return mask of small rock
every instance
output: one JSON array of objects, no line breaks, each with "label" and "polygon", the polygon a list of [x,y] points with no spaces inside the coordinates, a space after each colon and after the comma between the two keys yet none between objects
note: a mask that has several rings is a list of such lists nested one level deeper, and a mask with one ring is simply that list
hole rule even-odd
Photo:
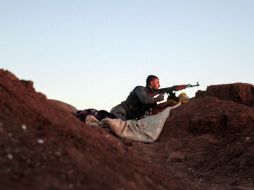
[{"label": "small rock", "polygon": [[195,172],[195,170],[191,168],[188,168],[188,170],[192,171],[190,172]]},{"label": "small rock", "polygon": [[3,125],[2,121],[1,123],[0,121],[0,127],[4,126]]},{"label": "small rock", "polygon": [[25,131],[27,130],[27,126],[24,124],[20,127]]},{"label": "small rock", "polygon": [[186,159],[184,155],[182,153],[178,152],[174,152],[170,154],[167,159],[167,162],[171,161],[172,162],[180,162],[185,160]]},{"label": "small rock", "polygon": [[71,189],[74,187],[73,184],[69,184],[68,187]]},{"label": "small rock", "polygon": [[57,156],[61,156],[62,155],[61,151],[57,151],[53,153]]},{"label": "small rock", "polygon": [[246,137],[245,140],[245,141],[249,141],[251,138],[250,137]]},{"label": "small rock", "polygon": [[43,139],[39,139],[36,141],[40,144],[44,144],[44,140]]},{"label": "small rock", "polygon": [[31,164],[33,162],[29,159],[27,159],[26,162],[27,164]]},{"label": "small rock", "polygon": [[20,151],[19,147],[18,149],[17,147],[14,151],[15,153],[19,153]]},{"label": "small rock", "polygon": [[13,159],[13,155],[9,153],[7,156],[9,160],[12,160]]},{"label": "small rock", "polygon": [[67,171],[68,175],[72,175],[74,172],[74,170],[71,170]]}]

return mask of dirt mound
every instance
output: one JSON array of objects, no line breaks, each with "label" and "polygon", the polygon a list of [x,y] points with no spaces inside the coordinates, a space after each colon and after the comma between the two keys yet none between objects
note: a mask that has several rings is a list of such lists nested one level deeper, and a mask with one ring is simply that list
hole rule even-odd
[{"label": "dirt mound", "polygon": [[164,147],[169,147],[168,151],[181,153],[185,158],[184,162],[185,168],[189,168],[194,176],[207,183],[218,184],[225,184],[239,186],[253,187],[254,177],[254,157],[253,153],[254,149],[254,109],[246,106],[229,101],[223,101],[214,97],[206,97],[206,98],[195,100],[188,104],[181,107],[177,110],[176,109],[173,116],[167,121],[167,125],[161,137],[160,142],[165,143]]},{"label": "dirt mound", "polygon": [[[249,97],[237,103],[219,98],[217,94],[207,96],[207,92],[174,110],[168,119],[160,137],[155,143],[150,144],[138,143],[120,139],[113,134],[103,129],[88,127],[83,123],[76,119],[71,111],[75,109],[67,104],[63,105],[56,101],[48,100],[45,95],[35,91],[31,81],[20,80],[8,71],[0,70],[0,167],[0,188],[14,190],[36,189],[40,190],[95,189],[162,189],[254,189],[254,110],[251,102],[254,95],[249,92],[243,97]],[[239,97],[239,91],[233,95],[227,95],[223,85],[218,85],[219,91],[225,92],[225,97]]]},{"label": "dirt mound", "polygon": [[52,106],[60,107],[58,108],[61,110],[65,110],[74,114],[78,111],[78,109],[71,105],[67,103],[57,100],[52,99],[48,99],[48,102],[52,104]]},{"label": "dirt mound", "polygon": [[0,174],[0,189],[38,190],[43,189],[51,190],[78,189],[167,189],[185,189],[193,186],[191,181],[179,179],[175,180],[171,176],[165,180],[160,177],[166,175],[141,157],[141,158],[129,151],[132,147],[130,142],[123,141],[103,129],[87,127],[75,117],[66,109],[62,109],[57,105],[48,100],[45,95],[35,92],[31,81],[19,80],[12,74],[7,71],[0,70],[0,143],[0,163],[1,167]]},{"label": "dirt mound", "polygon": [[254,86],[250,84],[244,83],[233,83],[235,84],[230,84],[216,85],[208,86],[206,91],[199,91],[196,93],[196,97],[198,98],[206,96],[213,96],[223,100],[231,100],[237,103],[241,103],[248,106],[254,106]]}]

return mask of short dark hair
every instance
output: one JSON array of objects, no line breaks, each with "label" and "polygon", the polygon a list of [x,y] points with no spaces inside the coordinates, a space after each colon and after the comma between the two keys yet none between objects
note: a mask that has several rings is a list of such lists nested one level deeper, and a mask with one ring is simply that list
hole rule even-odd
[{"label": "short dark hair", "polygon": [[147,86],[151,83],[150,82],[156,79],[158,79],[158,77],[154,75],[149,75],[146,80],[146,84]]}]

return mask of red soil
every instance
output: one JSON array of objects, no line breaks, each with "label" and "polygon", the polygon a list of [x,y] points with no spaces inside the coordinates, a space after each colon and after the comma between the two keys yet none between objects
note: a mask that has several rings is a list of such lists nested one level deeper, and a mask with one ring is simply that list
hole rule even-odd
[{"label": "red soil", "polygon": [[204,92],[198,92],[196,98],[172,111],[158,140],[151,144],[132,142],[117,137],[104,129],[88,127],[70,113],[71,107],[47,99],[45,95],[35,91],[31,81],[20,80],[8,71],[0,70],[0,189],[13,190],[30,190],[105,189],[125,190],[156,189],[160,190],[173,189],[181,190],[192,189],[216,189],[220,190],[231,189],[254,189],[254,89],[253,85],[240,83],[224,85],[211,86]]}]

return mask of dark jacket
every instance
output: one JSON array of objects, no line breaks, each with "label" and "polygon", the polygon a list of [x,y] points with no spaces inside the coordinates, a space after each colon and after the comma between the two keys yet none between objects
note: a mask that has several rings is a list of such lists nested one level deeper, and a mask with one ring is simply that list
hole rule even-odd
[{"label": "dark jacket", "polygon": [[140,117],[144,116],[146,111],[150,110],[148,109],[156,105],[156,102],[154,98],[153,97],[159,93],[156,91],[155,91],[149,87],[138,86],[133,89],[133,90],[129,95],[126,100],[121,103],[125,109],[127,114],[127,119],[140,119]]}]

